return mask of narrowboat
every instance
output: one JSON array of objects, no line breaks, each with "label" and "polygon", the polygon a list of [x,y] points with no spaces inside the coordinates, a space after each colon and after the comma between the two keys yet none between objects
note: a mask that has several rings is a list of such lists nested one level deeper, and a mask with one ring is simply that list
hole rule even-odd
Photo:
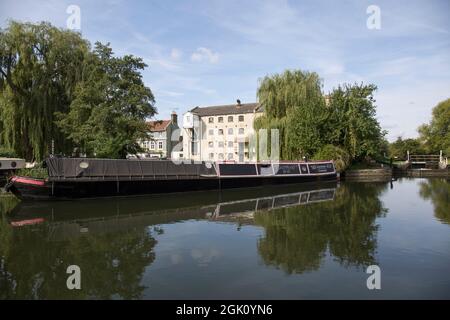
[{"label": "narrowboat", "polygon": [[131,159],[123,160],[113,159],[59,158],[55,157],[45,160],[48,172],[48,179],[38,179],[27,177],[15,176],[10,179],[5,188],[23,200],[43,200],[88,198],[153,194],[238,188],[245,188],[272,185],[289,184],[307,182],[336,180],[337,176],[333,161],[287,162],[248,163],[205,162],[193,163],[181,163],[168,160],[145,160]]}]

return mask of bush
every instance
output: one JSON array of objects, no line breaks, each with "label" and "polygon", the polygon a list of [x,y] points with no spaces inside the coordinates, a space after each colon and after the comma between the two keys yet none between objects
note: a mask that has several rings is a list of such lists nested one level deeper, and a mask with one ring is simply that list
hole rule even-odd
[{"label": "bush", "polygon": [[335,166],[337,171],[340,172],[344,171],[350,164],[350,156],[348,152],[344,149],[333,145],[325,145],[314,155],[313,160],[334,160]]},{"label": "bush", "polygon": [[41,164],[37,164],[32,168],[27,168],[19,169],[16,174],[16,175],[21,176],[44,179],[48,177],[48,172],[46,168],[44,168]]},{"label": "bush", "polygon": [[17,156],[16,152],[12,149],[4,147],[0,147],[0,157],[12,158],[16,158]]}]

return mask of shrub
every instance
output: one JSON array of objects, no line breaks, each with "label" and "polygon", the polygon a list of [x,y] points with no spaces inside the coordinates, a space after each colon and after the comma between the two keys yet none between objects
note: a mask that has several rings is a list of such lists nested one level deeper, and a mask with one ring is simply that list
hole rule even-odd
[{"label": "shrub", "polygon": [[16,158],[17,156],[16,152],[12,149],[4,147],[0,147],[0,157],[12,158]]},{"label": "shrub", "polygon": [[33,168],[27,168],[19,169],[16,173],[16,175],[21,176],[25,176],[35,178],[39,178],[43,179],[48,177],[48,172],[46,168],[42,168],[44,167],[40,164],[36,164]]},{"label": "shrub", "polygon": [[344,171],[350,164],[350,156],[348,152],[343,148],[332,145],[325,145],[314,155],[313,160],[334,160],[335,166],[337,171],[340,172]]}]

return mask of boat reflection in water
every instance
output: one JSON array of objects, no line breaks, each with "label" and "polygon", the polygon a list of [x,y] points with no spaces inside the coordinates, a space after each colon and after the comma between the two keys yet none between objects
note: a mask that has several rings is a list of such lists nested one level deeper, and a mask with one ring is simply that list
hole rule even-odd
[{"label": "boat reflection in water", "polygon": [[82,235],[124,231],[139,227],[173,223],[192,219],[235,222],[239,224],[252,224],[255,212],[262,211],[268,211],[279,208],[288,207],[333,200],[337,186],[337,182],[330,182],[317,185],[293,185],[281,187],[274,187],[256,188],[244,190],[229,190],[218,193],[196,193],[162,196],[139,197],[118,199],[103,199],[63,202],[47,202],[21,203],[8,215],[11,226],[16,227],[23,227],[29,225],[44,224],[51,229],[48,234],[52,241],[65,240]]},{"label": "boat reflection in water", "polygon": [[[338,186],[335,181],[318,184],[307,184],[174,195],[58,202],[24,202],[17,205],[0,225],[3,240],[0,244],[0,255],[5,263],[0,265],[0,273],[10,275],[0,291],[0,298],[54,299],[119,298],[129,299],[148,298],[213,298],[298,297],[300,285],[299,279],[291,278],[295,286],[282,285],[283,274],[305,274],[310,271],[322,272],[321,266],[330,258],[344,268],[358,268],[376,263],[377,229],[376,219],[385,212],[378,195],[386,189],[387,184],[343,184]],[[67,278],[66,267],[73,264],[78,265],[83,271],[83,290],[67,290],[65,285]],[[264,283],[265,296],[254,289]],[[277,293],[280,288],[271,290],[278,284],[284,288],[282,297]],[[329,288],[326,282],[318,282],[317,285]]]}]

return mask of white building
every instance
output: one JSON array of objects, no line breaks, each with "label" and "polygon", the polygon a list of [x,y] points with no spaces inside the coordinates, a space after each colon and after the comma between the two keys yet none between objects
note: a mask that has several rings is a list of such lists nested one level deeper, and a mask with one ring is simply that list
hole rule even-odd
[{"label": "white building", "polygon": [[249,143],[251,138],[255,133],[253,125],[255,118],[263,114],[262,107],[257,103],[253,103],[241,104],[238,99],[237,104],[205,107],[196,107],[183,115],[183,127],[182,131],[183,141],[183,158],[199,161],[229,161],[240,162],[255,161],[249,149]]},{"label": "white building", "polygon": [[154,158],[170,158],[172,150],[177,143],[177,141],[172,141],[174,131],[178,130],[178,126],[177,115],[175,112],[172,112],[170,120],[159,120],[146,122],[149,128],[148,139],[139,141],[140,146],[145,151],[145,155],[139,155],[142,156]]}]

